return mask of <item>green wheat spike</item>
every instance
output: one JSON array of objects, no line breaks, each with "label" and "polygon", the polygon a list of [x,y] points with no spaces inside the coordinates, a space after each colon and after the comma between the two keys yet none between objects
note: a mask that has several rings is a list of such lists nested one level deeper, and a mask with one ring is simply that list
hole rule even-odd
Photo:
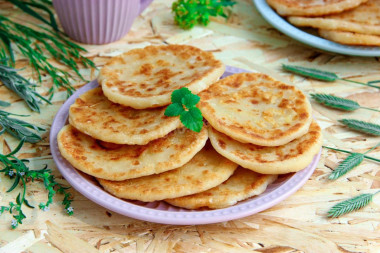
[{"label": "green wheat spike", "polygon": [[357,102],[350,100],[330,95],[326,94],[322,94],[318,93],[320,94],[311,94],[311,97],[319,103],[326,105],[326,106],[342,110],[349,111],[353,111],[360,108],[360,106]]},{"label": "green wheat spike", "polygon": [[372,123],[362,121],[353,119],[341,119],[343,120],[339,120],[339,122],[347,126],[352,129],[368,134],[379,136],[380,136],[380,125]]},{"label": "green wheat spike", "polygon": [[351,153],[346,159],[340,163],[338,167],[330,174],[329,178],[330,180],[334,180],[344,175],[354,168],[361,164],[361,163],[364,159],[364,155],[359,153]]},{"label": "green wheat spike", "polygon": [[350,212],[357,210],[366,206],[372,201],[374,195],[380,192],[379,190],[378,192],[377,192],[373,194],[370,193],[362,194],[353,198],[344,201],[337,204],[330,208],[328,212],[328,217],[335,218]]}]

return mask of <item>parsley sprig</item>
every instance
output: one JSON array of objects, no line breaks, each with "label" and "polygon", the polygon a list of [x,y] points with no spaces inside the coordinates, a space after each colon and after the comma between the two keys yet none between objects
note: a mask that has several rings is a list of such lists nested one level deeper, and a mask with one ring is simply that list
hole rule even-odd
[{"label": "parsley sprig", "polygon": [[199,24],[203,24],[205,27],[210,21],[209,16],[221,16],[228,19],[229,14],[226,10],[227,7],[231,7],[237,3],[232,0],[178,0],[172,4],[172,12],[175,14],[174,19],[177,25],[178,25],[183,29],[191,29],[194,25]]},{"label": "parsley sprig", "polygon": [[14,156],[22,147],[25,141],[24,137],[15,149],[7,155],[0,154],[0,163],[3,167],[0,172],[9,177],[13,182],[12,186],[6,191],[9,192],[13,191],[21,182],[23,188],[22,193],[19,193],[16,199],[16,202],[9,202],[8,206],[0,206],[0,215],[7,211],[12,214],[14,219],[11,222],[11,227],[15,228],[22,223],[26,216],[22,210],[24,204],[25,205],[30,208],[35,208],[28,201],[26,198],[27,182],[36,180],[43,181],[45,187],[48,192],[48,200],[44,203],[39,203],[39,208],[44,211],[48,211],[50,206],[53,202],[53,198],[57,192],[64,195],[62,203],[68,215],[73,215],[73,208],[71,207],[72,199],[72,195],[67,190],[70,188],[64,186],[57,182],[51,170],[47,169],[47,166],[39,170],[30,170],[26,164],[30,161],[26,159],[20,159]]},{"label": "parsley sprig", "polygon": [[200,132],[203,126],[203,118],[200,109],[195,106],[200,101],[200,97],[196,95],[191,93],[189,89],[185,87],[182,88],[174,91],[171,96],[171,100],[172,104],[167,107],[164,114],[167,116],[180,116],[180,119],[184,126],[189,129],[196,132]]}]

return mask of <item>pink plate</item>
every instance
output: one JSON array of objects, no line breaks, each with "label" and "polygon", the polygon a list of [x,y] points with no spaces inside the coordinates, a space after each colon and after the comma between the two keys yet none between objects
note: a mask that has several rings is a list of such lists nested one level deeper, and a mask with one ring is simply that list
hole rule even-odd
[{"label": "pink plate", "polygon": [[[89,199],[102,206],[117,213],[138,219],[153,222],[166,224],[187,225],[206,224],[226,221],[245,217],[260,212],[273,206],[288,197],[299,189],[308,179],[314,171],[320,158],[321,152],[315,156],[312,162],[304,169],[298,172],[281,176],[275,182],[268,186],[267,190],[263,194],[238,203],[235,205],[227,208],[214,210],[189,210],[172,206],[162,201],[151,202],[147,203],[138,201],[132,201],[120,199],[106,192],[89,176],[83,174],[72,167],[60,154],[57,143],[57,135],[61,128],[66,125],[69,113],[69,108],[81,94],[98,86],[97,80],[94,80],[76,91],[62,106],[55,117],[51,128],[50,137],[50,145],[53,158],[58,168],[67,181],[78,191]],[[248,71],[231,67],[227,67],[223,77],[236,73]]]}]

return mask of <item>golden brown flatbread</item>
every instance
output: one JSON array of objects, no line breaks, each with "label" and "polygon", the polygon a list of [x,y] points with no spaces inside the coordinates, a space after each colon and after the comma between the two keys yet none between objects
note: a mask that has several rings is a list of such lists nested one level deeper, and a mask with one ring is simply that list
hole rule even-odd
[{"label": "golden brown flatbread", "polygon": [[278,12],[282,16],[319,16],[326,15],[334,13],[339,13],[356,7],[369,0],[267,0],[268,4]]},{"label": "golden brown flatbread", "polygon": [[341,32],[350,32],[362,34],[376,35],[380,35],[380,0],[370,0],[353,9],[336,14],[329,15],[320,17],[298,17],[294,16],[288,18],[289,22],[297,26],[301,26],[302,27],[307,26],[319,29],[328,30],[333,30]]},{"label": "golden brown flatbread", "polygon": [[259,195],[265,191],[268,185],[275,181],[278,175],[264,175],[239,167],[230,178],[221,184],[206,191],[191,195],[170,199],[166,199],[165,201],[175,206],[191,209],[198,209],[203,207],[207,207],[213,209],[225,208],[233,205],[240,201],[244,200],[253,196]]},{"label": "golden brown flatbread", "polygon": [[303,169],[310,164],[314,157],[320,149],[322,144],[322,134],[321,129],[314,120],[309,129],[308,133],[284,145],[273,147],[261,146],[245,143],[241,143],[231,138],[224,134],[217,131],[211,127],[209,127],[209,137],[212,144],[216,151],[225,157],[245,168],[264,174],[282,174],[299,171]]},{"label": "golden brown flatbread", "polygon": [[203,149],[191,160],[186,164],[179,168],[159,174],[121,181],[111,181],[98,179],[99,183],[103,186],[105,190],[120,198],[144,201],[146,202],[179,197],[204,191],[214,187],[220,184],[229,178],[237,168],[236,164],[219,155],[210,145],[208,145]]},{"label": "golden brown flatbread", "polygon": [[380,46],[380,36],[378,35],[361,34],[357,33],[347,32],[328,30],[319,30],[319,32],[320,36],[327,39],[338,43],[350,45],[369,46]]},{"label": "golden brown flatbread", "polygon": [[80,96],[70,108],[69,119],[70,124],[82,132],[87,134],[96,139],[117,144],[125,144],[134,145],[132,144],[144,145],[153,140],[163,137],[175,129],[181,127],[181,123],[178,117],[168,117],[164,115],[166,107],[139,110],[111,102],[104,96],[101,87],[89,91]]},{"label": "golden brown flatbread", "polygon": [[66,125],[59,133],[57,138],[58,142],[58,146],[62,156],[76,168],[81,171],[95,177],[118,181],[133,178],[160,173],[180,167],[192,159],[195,154],[199,152],[205,144],[208,138],[206,128],[203,128],[199,134],[185,128],[176,129],[167,135],[159,139],[152,141],[145,145],[120,145],[102,142],[82,133],[70,125]]},{"label": "golden brown flatbread", "polygon": [[105,96],[113,102],[139,109],[152,108],[164,106],[170,104],[171,100],[171,94],[174,90],[186,87],[196,94],[207,88],[223,74],[225,67],[222,62],[214,58],[213,54],[188,45],[163,45],[161,46],[150,46],[140,49],[134,49],[119,56],[113,58],[101,69],[98,80],[103,89]]},{"label": "golden brown flatbread", "polygon": [[311,107],[310,103],[306,97],[301,91],[294,87],[275,80],[267,75],[259,73],[240,73],[225,78],[215,83],[208,89],[200,93],[200,100],[199,107],[207,121],[217,130],[241,142],[265,146],[276,146],[285,144],[307,133],[310,124],[312,120],[311,115]]}]

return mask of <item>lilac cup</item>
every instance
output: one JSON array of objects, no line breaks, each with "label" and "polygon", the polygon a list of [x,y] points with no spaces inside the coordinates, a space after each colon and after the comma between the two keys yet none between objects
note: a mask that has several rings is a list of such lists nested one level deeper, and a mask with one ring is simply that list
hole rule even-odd
[{"label": "lilac cup", "polygon": [[70,38],[79,42],[89,44],[106,44],[120,39],[129,31],[134,19],[154,0],[53,0],[53,5],[64,31],[68,34]]}]

